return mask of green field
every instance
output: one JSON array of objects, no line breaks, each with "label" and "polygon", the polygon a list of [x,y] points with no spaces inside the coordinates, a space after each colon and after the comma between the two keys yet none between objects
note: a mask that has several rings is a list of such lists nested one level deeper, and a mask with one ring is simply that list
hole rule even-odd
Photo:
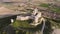
[{"label": "green field", "polygon": [[60,13],[60,7],[59,7],[52,5],[52,6],[48,4],[43,3],[38,6],[43,7],[50,9],[48,10],[50,10],[54,12]]}]

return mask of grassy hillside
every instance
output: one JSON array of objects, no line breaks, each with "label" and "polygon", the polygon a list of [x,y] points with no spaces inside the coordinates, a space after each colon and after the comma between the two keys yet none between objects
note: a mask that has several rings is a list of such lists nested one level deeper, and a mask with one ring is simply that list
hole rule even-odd
[{"label": "grassy hillside", "polygon": [[43,4],[38,5],[41,7],[49,8],[48,9],[54,12],[60,13],[60,7],[59,7],[56,5],[57,6],[48,4],[43,3]]}]

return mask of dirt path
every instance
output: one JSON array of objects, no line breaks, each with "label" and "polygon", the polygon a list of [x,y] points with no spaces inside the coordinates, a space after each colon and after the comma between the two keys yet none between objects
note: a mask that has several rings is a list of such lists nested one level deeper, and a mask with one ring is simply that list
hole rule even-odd
[{"label": "dirt path", "polygon": [[55,30],[51,33],[54,34],[60,34],[60,29],[53,29]]}]

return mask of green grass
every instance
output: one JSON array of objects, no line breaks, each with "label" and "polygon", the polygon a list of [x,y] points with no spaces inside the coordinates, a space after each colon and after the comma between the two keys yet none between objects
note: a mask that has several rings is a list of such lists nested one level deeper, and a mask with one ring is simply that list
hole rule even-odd
[{"label": "green grass", "polygon": [[29,25],[29,20],[21,21],[17,20],[13,25],[13,26],[19,28],[17,27],[29,28],[33,28],[33,26]]},{"label": "green grass", "polygon": [[57,28],[60,28],[60,21],[50,20],[48,21],[51,23],[51,27],[55,26],[53,27]]},{"label": "green grass", "polygon": [[43,3],[39,5],[39,6],[47,8],[54,12],[60,13],[60,8],[58,7],[48,7],[51,5]]},{"label": "green grass", "polygon": [[49,4],[48,4],[43,3],[39,5],[42,7],[47,7],[45,8],[49,7]]},{"label": "green grass", "polygon": [[58,7],[54,7],[56,8],[51,8],[51,10],[55,12],[60,13],[60,8]]}]

